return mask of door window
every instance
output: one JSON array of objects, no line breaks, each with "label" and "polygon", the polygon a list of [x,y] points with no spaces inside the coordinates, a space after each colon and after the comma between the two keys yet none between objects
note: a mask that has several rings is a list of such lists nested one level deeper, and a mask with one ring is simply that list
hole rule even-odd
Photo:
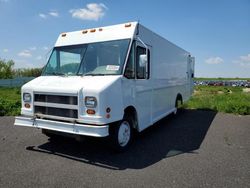
[{"label": "door window", "polygon": [[[149,77],[149,71],[150,57],[150,53],[149,49],[147,55],[148,62],[146,66],[148,67],[144,67],[140,66],[139,61],[140,55],[145,54],[146,54],[146,48],[140,47],[142,46],[137,46],[136,51],[136,73],[137,79],[148,79]],[[148,75],[147,73],[148,71]]]}]

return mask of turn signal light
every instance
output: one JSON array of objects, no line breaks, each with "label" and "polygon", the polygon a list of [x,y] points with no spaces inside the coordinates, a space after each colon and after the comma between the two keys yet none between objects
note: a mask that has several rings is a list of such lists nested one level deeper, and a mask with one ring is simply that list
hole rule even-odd
[{"label": "turn signal light", "polygon": [[87,111],[87,114],[91,115],[94,115],[95,114],[95,110],[91,109],[87,109],[86,113]]},{"label": "turn signal light", "polygon": [[30,104],[29,103],[25,103],[24,107],[25,105],[25,108],[30,108]]}]

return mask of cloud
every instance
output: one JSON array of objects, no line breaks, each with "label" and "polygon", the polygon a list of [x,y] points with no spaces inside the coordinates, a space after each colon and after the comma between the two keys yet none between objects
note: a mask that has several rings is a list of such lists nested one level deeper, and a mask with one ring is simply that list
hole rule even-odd
[{"label": "cloud", "polygon": [[250,53],[245,56],[240,56],[240,60],[244,62],[250,63]]},{"label": "cloud", "polygon": [[19,51],[18,56],[27,58],[32,57],[32,55],[29,50],[24,50],[20,52]]},{"label": "cloud", "polygon": [[59,15],[58,11],[54,10],[51,10],[51,11],[45,14],[46,13],[40,13],[39,16],[40,17],[43,19],[46,19],[50,17],[58,17]]},{"label": "cloud", "polygon": [[240,56],[238,60],[232,61],[235,63],[241,65],[239,66],[250,67],[250,53],[244,56]]},{"label": "cloud", "polygon": [[5,53],[8,53],[9,51],[9,49],[3,49],[4,54]]},{"label": "cloud", "polygon": [[210,64],[220,64],[224,62],[224,60],[222,58],[218,57],[212,57],[207,59],[206,58],[205,63]]},{"label": "cloud", "polygon": [[35,61],[31,59],[22,59],[14,58],[13,60],[15,63],[14,68],[39,68],[43,67],[46,63],[45,61]]},{"label": "cloud", "polygon": [[40,13],[39,16],[40,17],[44,19],[46,19],[48,16],[42,13]]},{"label": "cloud", "polygon": [[30,47],[29,50],[34,51],[37,49],[34,45],[33,47]]},{"label": "cloud", "polygon": [[49,16],[58,17],[59,15],[60,14],[56,11],[51,11],[47,14],[51,15]]},{"label": "cloud", "polygon": [[38,56],[37,55],[36,60],[41,60],[42,58],[42,56]]},{"label": "cloud", "polygon": [[20,59],[14,59],[15,64],[14,67],[17,68],[30,68],[41,67],[38,65],[36,65],[26,60]]},{"label": "cloud", "polygon": [[105,14],[105,12],[107,9],[107,8],[104,4],[100,3],[99,4],[95,3],[89,3],[91,4],[87,4],[85,8],[79,9],[72,9],[69,11],[71,14],[73,18],[77,18],[83,20],[92,20],[97,21],[102,18]]},{"label": "cloud", "polygon": [[43,49],[44,50],[46,51],[50,49],[46,46],[44,46]]}]

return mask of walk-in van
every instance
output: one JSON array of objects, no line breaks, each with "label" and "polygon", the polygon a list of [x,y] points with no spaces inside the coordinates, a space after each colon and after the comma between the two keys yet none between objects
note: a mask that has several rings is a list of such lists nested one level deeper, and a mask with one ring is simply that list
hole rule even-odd
[{"label": "walk-in van", "polygon": [[137,22],[133,22],[117,25],[88,29],[60,34],[53,49],[41,76],[25,84],[22,88],[22,101],[21,116],[15,118],[15,125],[40,128],[45,135],[52,136],[58,133],[64,133],[77,136],[109,137],[115,149],[120,150],[126,149],[130,143],[134,131],[140,132],[171,113],[176,113],[179,104],[187,100],[193,92],[194,60],[191,54],[148,29]]}]

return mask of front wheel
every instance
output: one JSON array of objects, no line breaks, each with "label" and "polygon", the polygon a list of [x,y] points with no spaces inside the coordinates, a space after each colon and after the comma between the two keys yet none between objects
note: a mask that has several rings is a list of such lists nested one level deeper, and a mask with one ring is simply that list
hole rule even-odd
[{"label": "front wheel", "polygon": [[118,152],[122,152],[126,150],[129,146],[132,140],[133,133],[132,126],[132,122],[130,118],[124,118],[123,120],[110,126],[110,136],[111,146],[114,150]]}]

